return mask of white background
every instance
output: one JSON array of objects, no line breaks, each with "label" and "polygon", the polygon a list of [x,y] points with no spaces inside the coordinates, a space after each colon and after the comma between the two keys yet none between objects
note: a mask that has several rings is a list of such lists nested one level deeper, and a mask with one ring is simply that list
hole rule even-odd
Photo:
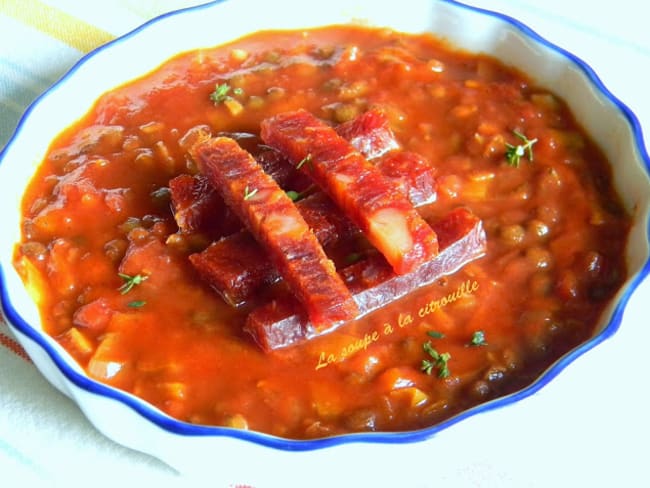
[{"label": "white background", "polygon": [[[620,330],[613,337],[578,359],[538,393],[515,405],[468,419],[439,434],[431,446],[430,464],[421,466],[422,486],[453,488],[468,487],[650,487],[648,468],[650,449],[650,379],[650,328],[647,323],[650,312],[650,282],[645,282],[631,299]],[[646,135],[650,132],[650,36],[644,3],[630,0],[607,1],[529,0],[466,1],[466,3],[505,13],[520,20],[544,37],[577,55],[594,68],[606,86],[637,114]],[[124,473],[137,473],[140,478],[127,481],[146,484],[148,475],[156,476],[158,483],[179,481],[161,463],[114,445],[97,434],[76,407],[58,395],[50,406],[69,419],[69,431],[76,439],[83,438],[90,450],[78,453],[78,462],[94,464],[100,480],[124,468]],[[25,426],[31,441],[49,447],[54,458],[58,449],[74,451],[69,439],[46,425],[54,416],[43,415],[42,423]],[[12,401],[24,401],[26,409],[43,407],[39,402],[40,395],[51,395],[50,386],[43,382],[43,392],[21,391],[20,386],[5,379],[3,384],[18,392]],[[3,457],[8,451],[0,449],[0,483],[3,487],[11,469],[3,469]],[[60,459],[61,469],[74,471],[75,460]],[[380,482],[369,476],[368,483],[380,487]],[[347,477],[342,473],[340,486],[345,487]],[[15,474],[22,474],[12,459]],[[215,486],[209,479],[200,485]]]}]

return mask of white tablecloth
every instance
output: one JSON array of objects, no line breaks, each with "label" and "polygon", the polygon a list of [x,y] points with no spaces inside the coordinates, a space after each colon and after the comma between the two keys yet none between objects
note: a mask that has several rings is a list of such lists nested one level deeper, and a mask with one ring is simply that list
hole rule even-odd
[{"label": "white tablecloth", "polygon": [[[631,300],[618,334],[577,360],[537,394],[516,405],[469,419],[440,434],[431,448],[431,465],[422,466],[422,487],[495,487],[606,486],[649,487],[650,483],[647,467],[650,439],[650,409],[647,358],[650,347],[650,283],[643,283]],[[49,385],[16,346],[5,324],[0,323],[0,486],[9,486],[13,478],[28,486],[91,486],[121,483],[186,485],[187,479],[157,460],[114,444],[96,431],[75,405]],[[116,0],[100,2],[76,2],[72,0],[0,0],[0,146],[5,144],[25,107],[86,52],[104,41],[128,31],[155,14],[199,2]],[[543,36],[582,58],[595,69],[606,86],[637,114],[646,133],[650,132],[650,31],[643,3],[634,0],[602,1],[467,0],[471,4],[506,13],[526,23]],[[207,486],[235,486],[241,479],[223,480],[216,474],[195,484]],[[361,479],[360,486],[383,486],[369,471]],[[354,486],[354,476],[341,475],[341,486]],[[307,473],[301,486],[313,486]]]}]

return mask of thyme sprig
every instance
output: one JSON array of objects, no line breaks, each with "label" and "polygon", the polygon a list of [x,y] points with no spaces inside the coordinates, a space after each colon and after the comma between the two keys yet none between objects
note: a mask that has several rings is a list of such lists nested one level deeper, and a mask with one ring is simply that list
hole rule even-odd
[{"label": "thyme sprig", "polygon": [[118,289],[122,295],[129,293],[134,287],[139,285],[143,282],[148,279],[148,276],[139,274],[133,276],[126,274],[122,273],[118,273],[118,275],[124,282]]},{"label": "thyme sprig", "polygon": [[216,84],[214,91],[210,94],[209,98],[215,105],[219,105],[230,98],[232,98],[230,94],[232,92],[233,95],[243,95],[243,89],[239,88],[232,88],[228,83]]},{"label": "thyme sprig", "polygon": [[423,359],[421,365],[421,371],[428,375],[432,375],[434,370],[437,370],[437,374],[439,378],[447,378],[450,374],[448,362],[452,356],[448,353],[439,353],[432,345],[431,341],[427,341],[423,346],[424,351],[429,355],[431,359]]},{"label": "thyme sprig", "polygon": [[516,145],[505,143],[506,148],[505,157],[508,164],[513,167],[519,167],[522,156],[527,158],[529,162],[533,162],[534,158],[533,149],[534,144],[537,142],[537,139],[529,139],[523,134],[515,130],[513,130],[514,135],[522,141],[522,144]]},{"label": "thyme sprig", "polygon": [[470,341],[470,346],[483,346],[487,345],[486,339],[485,338],[485,334],[483,330],[476,330],[472,335],[472,337]]},{"label": "thyme sprig", "polygon": [[257,188],[251,189],[250,190],[249,186],[246,186],[244,190],[244,193],[243,198],[245,201],[248,200],[253,197],[257,194],[258,190]]}]

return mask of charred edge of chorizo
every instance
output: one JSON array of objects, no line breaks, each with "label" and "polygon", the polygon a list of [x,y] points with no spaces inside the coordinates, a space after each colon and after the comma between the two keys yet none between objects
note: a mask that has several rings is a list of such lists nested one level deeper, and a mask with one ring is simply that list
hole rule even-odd
[{"label": "charred edge of chorizo", "polygon": [[[228,236],[213,243],[201,252],[190,255],[190,260],[201,278],[223,297],[226,302],[234,306],[240,305],[253,296],[263,285],[276,281],[279,274],[269,260],[264,250],[245,229],[238,233]],[[336,210],[330,200],[323,193],[316,193],[294,203],[322,246],[328,245],[351,237],[359,232],[352,223]]]},{"label": "charred edge of chorizo", "polygon": [[[401,149],[384,113],[378,110],[371,109],[352,120],[337,126],[336,131],[347,140],[365,157],[376,165],[385,176],[395,183],[416,207],[435,201],[437,191],[434,167],[421,156]],[[204,176],[184,174],[170,180],[171,201],[175,219],[181,233],[203,233],[215,239],[233,234],[240,229],[240,223],[228,210],[220,196],[208,183]],[[244,149],[249,150],[267,173],[271,175],[283,189],[296,191],[302,193],[312,185],[312,179],[306,174],[296,170],[294,166],[276,150],[264,145],[257,135],[246,133],[220,133],[236,140]]]},{"label": "charred edge of chorizo", "polygon": [[261,125],[261,137],[266,143],[282,152],[297,167],[308,172],[314,180],[364,233],[368,239],[382,254],[398,274],[409,273],[438,253],[438,243],[435,233],[421,217],[395,184],[387,178],[331,127],[303,109],[293,112],[286,112],[264,120]]},{"label": "charred edge of chorizo", "polygon": [[[457,209],[433,225],[434,230],[439,230],[444,238],[444,246],[436,257],[421,266],[413,272],[406,275],[396,275],[385,261],[379,256],[349,266],[341,270],[340,274],[349,286],[360,311],[358,318],[383,306],[387,305],[419,287],[435,282],[439,278],[453,273],[470,262],[484,255],[486,248],[486,239],[481,220],[467,209]],[[244,330],[251,335],[256,343],[266,352],[298,344],[336,328],[332,327],[327,331],[318,331],[309,322],[307,317],[297,311],[295,302],[288,297],[283,300],[272,300],[254,310],[248,315]]]},{"label": "charred edge of chorizo", "polygon": [[250,153],[241,148],[235,140],[225,137],[218,137],[200,143],[192,148],[192,154],[202,172],[219,192],[228,206],[241,220],[265,251],[270,260],[307,313],[316,328],[324,328],[354,317],[358,311],[349,291],[335,270],[334,265],[328,257],[293,202],[271,177],[263,170]]}]

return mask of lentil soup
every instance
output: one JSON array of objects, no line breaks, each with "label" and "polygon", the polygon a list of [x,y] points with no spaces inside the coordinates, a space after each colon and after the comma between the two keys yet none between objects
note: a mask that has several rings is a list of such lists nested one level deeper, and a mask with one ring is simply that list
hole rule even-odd
[{"label": "lentil soup", "polygon": [[[15,266],[36,293],[45,330],[66,348],[92,378],[139,396],[175,418],[192,423],[243,428],[295,439],[326,437],[348,432],[411,430],[433,425],[463,410],[530,384],[551,363],[592,336],[598,318],[626,277],[624,253],[630,222],[611,186],[609,164],[557,96],[535,86],[526,75],[489,57],[457,51],[432,37],[357,26],[335,26],[313,30],[257,33],[223,46],[180,54],[149,74],[104,94],[81,120],[57,137],[24,196],[22,239],[16,249]],[[283,280],[269,280],[252,296],[233,304],[206,282],[189,258],[242,228],[228,211],[198,231],[181,229],[169,182],[184,175],[196,176],[200,169],[191,149],[202,134],[225,135],[259,148],[260,125],[272,116],[302,109],[336,128],[374,110],[383,113],[401,150],[417,155],[432,166],[436,183],[428,201],[416,207],[421,218],[433,225],[459,209],[468,209],[480,220],[486,239],[485,253],[456,270],[332,331],[291,346],[265,352],[244,329],[246,318],[264,299],[288,294]],[[326,249],[339,269],[349,258],[373,252],[373,246],[359,235],[342,245]],[[311,191],[311,185],[293,179],[292,196]]]}]

